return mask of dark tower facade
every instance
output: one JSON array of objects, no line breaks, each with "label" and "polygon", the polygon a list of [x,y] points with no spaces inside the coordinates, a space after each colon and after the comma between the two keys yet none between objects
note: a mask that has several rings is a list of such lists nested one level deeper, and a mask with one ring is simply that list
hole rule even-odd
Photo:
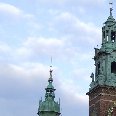
[{"label": "dark tower facade", "polygon": [[[90,77],[92,78],[92,82],[91,82],[89,91],[87,94],[89,97],[89,116],[116,116],[116,20],[113,18],[112,11],[113,10],[111,6],[110,11],[110,15],[102,28],[102,42],[101,47],[100,49],[96,48],[95,49],[95,54],[94,58],[95,64],[95,75],[93,72]],[[110,4],[112,4],[111,2]]]},{"label": "dark tower facade", "polygon": [[60,102],[58,103],[59,102],[55,102],[54,98],[55,100],[55,95],[54,91],[57,90],[53,88],[55,87],[51,84],[53,83],[52,72],[53,70],[50,69],[50,76],[48,80],[48,84],[49,83],[47,87],[45,89],[46,91],[45,96],[45,100],[44,101],[40,100],[39,103],[38,113],[36,113],[40,116],[60,116]]}]

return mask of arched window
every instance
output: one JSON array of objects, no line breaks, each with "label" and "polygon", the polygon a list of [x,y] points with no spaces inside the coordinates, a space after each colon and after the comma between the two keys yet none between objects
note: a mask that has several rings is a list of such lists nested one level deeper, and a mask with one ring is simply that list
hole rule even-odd
[{"label": "arched window", "polygon": [[111,73],[115,73],[116,75],[116,62],[112,62],[111,65]]}]

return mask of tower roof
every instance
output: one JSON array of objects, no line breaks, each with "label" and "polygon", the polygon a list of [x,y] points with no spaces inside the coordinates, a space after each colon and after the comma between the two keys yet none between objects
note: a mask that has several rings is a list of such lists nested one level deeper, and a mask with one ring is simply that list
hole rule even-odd
[{"label": "tower roof", "polygon": [[48,113],[53,112],[51,113],[60,114],[60,103],[56,102],[55,103],[54,97],[55,99],[55,93],[53,92],[57,89],[54,89],[53,83],[53,79],[52,75],[53,71],[51,68],[53,67],[51,66],[50,65],[50,69],[49,73],[50,71],[50,76],[48,80],[48,86],[44,89],[46,90],[45,97],[45,101],[40,100],[39,104],[38,115],[43,112],[47,114],[45,115],[48,115]]},{"label": "tower roof", "polygon": [[105,23],[105,24],[109,24],[110,27],[110,25],[113,26],[111,25],[116,23],[116,21],[113,17],[113,12],[112,14],[113,8],[113,2],[111,2],[109,3],[110,7],[110,15]]}]

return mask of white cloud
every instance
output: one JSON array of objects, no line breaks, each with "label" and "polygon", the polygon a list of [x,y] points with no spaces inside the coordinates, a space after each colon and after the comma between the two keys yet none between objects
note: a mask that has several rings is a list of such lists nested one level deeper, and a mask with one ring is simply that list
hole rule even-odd
[{"label": "white cloud", "polygon": [[56,20],[60,21],[61,22],[66,22],[68,26],[69,25],[73,25],[72,26],[75,30],[75,26],[77,30],[78,28],[78,32],[79,30],[84,31],[89,34],[91,32],[95,32],[93,33],[99,34],[99,30],[100,31],[98,27],[96,27],[92,22],[88,23],[90,22],[85,22],[83,21],[73,14],[72,14],[69,12],[62,12],[62,13],[56,16]]},{"label": "white cloud", "polygon": [[[56,16],[54,25],[56,26],[55,28],[59,29],[60,33],[63,33],[65,35],[70,35],[68,36],[72,35],[71,39],[73,39],[70,41],[74,42],[72,41],[75,40],[74,43],[77,42],[77,43],[82,41],[83,39],[83,43],[86,42],[84,43],[89,42],[87,43],[93,45],[98,42],[97,41],[101,40],[99,39],[101,36],[101,29],[93,24],[92,22],[85,22],[83,21],[73,14],[72,14],[69,12],[64,12],[60,13],[60,14]],[[60,28],[58,28],[59,26],[60,24]]]},{"label": "white cloud", "polygon": [[44,65],[40,63],[32,63],[26,62],[28,63],[24,63],[19,65],[13,64],[9,64],[9,70],[10,68],[9,73],[10,74],[12,74],[12,77],[15,78],[20,78],[26,82],[24,83],[28,82],[32,82],[38,78],[39,78],[40,81],[42,78],[47,78],[48,76],[48,72],[47,74],[48,70],[48,66]]},{"label": "white cloud", "polygon": [[31,20],[35,18],[34,15],[26,13],[24,11],[17,7],[11,4],[0,2],[0,14],[6,14],[6,16],[9,15],[7,16],[11,15],[12,17],[10,18],[25,18],[29,20],[31,19]]},{"label": "white cloud", "polygon": [[0,3],[0,11],[3,12],[8,13],[13,15],[17,15],[18,16],[22,14],[22,10],[21,10],[14,6],[6,3]]},{"label": "white cloud", "polygon": [[[1,64],[0,69],[0,87],[2,88],[1,93],[1,95],[8,94],[10,97],[11,93],[6,93],[6,91],[11,91],[12,89],[13,94],[16,94],[18,91],[17,90],[19,89],[19,92],[22,93],[21,89],[23,88],[28,90],[30,88],[32,89],[38,87],[39,85],[39,88],[40,86],[39,91],[41,87],[42,89],[42,86],[47,86],[47,84],[46,84],[49,77],[49,67],[40,63],[24,63],[16,64],[0,63]],[[5,88],[4,85],[7,85]],[[16,93],[13,91],[17,91],[17,92]],[[7,83],[6,81],[7,79]]]},{"label": "white cloud", "polygon": [[42,48],[47,47],[48,48],[54,46],[52,47],[56,47],[56,48],[61,46],[61,48],[64,44],[63,40],[59,40],[54,38],[28,38],[28,39],[24,44],[24,46],[28,46],[26,47],[30,46],[33,47],[38,45],[38,47],[44,47]]},{"label": "white cloud", "polygon": [[[86,96],[83,90],[83,87],[78,85],[78,81],[77,83],[75,78],[75,80],[73,79],[66,78],[66,79],[61,78],[60,80],[59,87],[57,91],[60,91],[61,93],[60,92],[61,96],[62,103],[61,106],[62,104],[66,107],[64,104],[66,102],[70,107],[66,108],[68,109],[68,108],[70,109],[71,107],[72,105],[72,107],[77,106],[77,108],[79,108],[77,104],[81,104],[83,107],[88,105],[88,96]],[[75,112],[77,111],[72,110]]]},{"label": "white cloud", "polygon": [[68,43],[65,39],[49,38],[38,37],[38,38],[33,37],[29,37],[25,42],[24,40],[22,47],[21,47],[16,50],[16,54],[20,56],[25,56],[32,57],[30,56],[34,57],[35,55],[39,57],[46,56],[50,57],[53,56],[57,57],[60,56],[64,56],[70,51],[66,48],[66,44],[68,44]]}]

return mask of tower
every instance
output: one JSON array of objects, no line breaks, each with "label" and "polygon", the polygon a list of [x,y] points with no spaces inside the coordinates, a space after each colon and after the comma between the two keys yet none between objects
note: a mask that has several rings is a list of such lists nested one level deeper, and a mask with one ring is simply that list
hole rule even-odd
[{"label": "tower", "polygon": [[40,116],[60,116],[60,101],[59,103],[54,101],[55,95],[54,91],[57,90],[53,88],[55,87],[52,85],[53,81],[52,74],[53,70],[50,69],[50,76],[48,80],[48,84],[49,83],[47,87],[47,88],[44,89],[46,90],[45,97],[45,101],[40,100],[39,103],[38,113],[36,113]]},{"label": "tower", "polygon": [[93,72],[90,77],[92,78],[92,82],[91,82],[89,91],[87,94],[89,97],[89,116],[116,116],[116,21],[113,17],[112,12],[113,8],[112,7],[112,3],[110,3],[111,7],[110,8],[110,15],[107,20],[104,24],[102,28],[102,42],[101,47],[100,49],[96,48],[95,49],[95,54],[94,58],[95,64],[95,75]]}]

